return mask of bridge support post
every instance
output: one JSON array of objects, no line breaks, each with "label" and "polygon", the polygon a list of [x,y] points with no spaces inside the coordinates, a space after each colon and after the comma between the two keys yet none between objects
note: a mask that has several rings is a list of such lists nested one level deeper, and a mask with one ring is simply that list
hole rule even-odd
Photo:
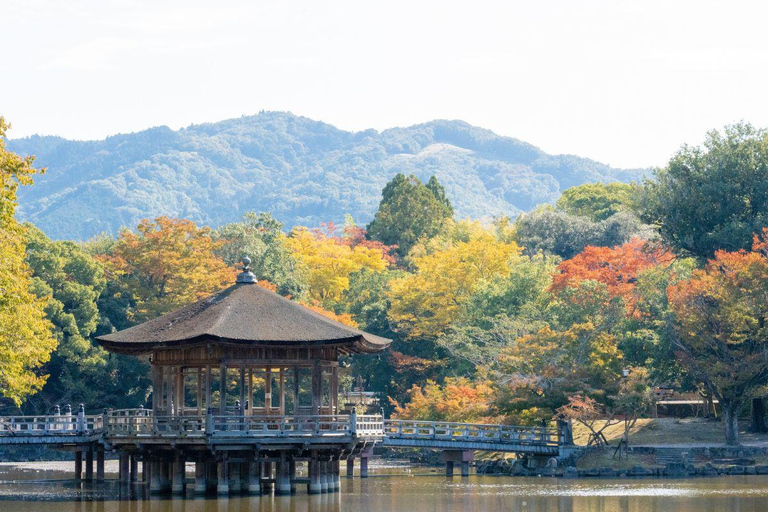
[{"label": "bridge support post", "polygon": [[290,455],[289,460],[289,472],[290,490],[290,494],[296,494],[297,490],[295,481],[296,475],[296,461],[294,457]]},{"label": "bridge support post", "polygon": [[272,468],[273,464],[269,461],[262,461],[262,471],[261,471],[263,482],[263,493],[269,494],[273,488],[273,483],[270,481],[273,477],[273,473]]},{"label": "bridge support post", "polygon": [[205,494],[207,489],[206,478],[206,470],[205,463],[200,461],[195,461],[195,470],[194,493],[197,494]]},{"label": "bridge support post", "polygon": [[360,460],[360,478],[368,478],[368,457],[361,457]]},{"label": "bridge support post", "polygon": [[241,489],[240,485],[241,485],[240,463],[236,462],[234,463],[230,463],[229,468],[229,488],[230,494],[235,493],[239,493]]},{"label": "bridge support post", "polygon": [[150,494],[158,494],[162,492],[162,477],[160,465],[161,463],[158,461],[154,460],[150,462],[151,469],[150,470]]},{"label": "bridge support post", "polygon": [[127,484],[129,481],[129,458],[128,454],[120,453],[119,456],[119,482],[122,484]]},{"label": "bridge support post", "polygon": [[309,482],[308,487],[308,494],[318,494],[322,492],[322,487],[320,481],[319,462],[316,453],[313,453],[308,463]]},{"label": "bridge support post", "polygon": [[74,478],[76,482],[80,482],[82,478],[82,462],[83,464],[82,455],[82,451],[78,450],[74,452]]},{"label": "bridge support post", "polygon": [[130,463],[130,483],[134,483],[138,482],[138,460],[136,455],[131,455],[129,465]]},{"label": "bridge support post", "polygon": [[167,461],[161,461],[160,464],[161,493],[171,492],[172,488],[171,479],[171,468],[172,464]]},{"label": "bridge support post", "polygon": [[215,491],[217,486],[217,465],[215,460],[210,459],[205,462],[206,482],[206,491]]},{"label": "bridge support post", "polygon": [[474,460],[474,451],[470,450],[446,450],[442,452],[442,457],[446,465],[446,476],[453,476],[453,472],[455,463],[461,463],[461,477],[469,477],[469,463]]},{"label": "bridge support post", "polygon": [[93,482],[93,448],[89,447],[85,452],[86,457],[85,464],[85,482]]},{"label": "bridge support post", "polygon": [[250,463],[246,462],[239,463],[240,467],[240,480],[239,485],[241,493],[246,494],[249,492],[250,474]]},{"label": "bridge support post", "polygon": [[248,489],[249,493],[257,495],[261,493],[261,489],[260,480],[261,476],[260,471],[260,464],[257,460],[249,463],[249,476]]},{"label": "bridge support post", "polygon": [[347,478],[353,478],[354,476],[354,458],[350,456],[350,457],[347,458],[346,463],[346,474]]},{"label": "bridge support post", "polygon": [[225,495],[229,494],[228,469],[228,464],[225,458],[225,460],[218,462],[217,494],[221,495]]},{"label": "bridge support post", "polygon": [[340,492],[340,461],[341,460],[337,459],[332,462],[332,471],[333,481],[332,479],[333,484],[334,492]]},{"label": "bridge support post", "polygon": [[285,451],[281,451],[277,462],[276,473],[276,478],[275,493],[278,495],[290,495],[291,490],[289,466],[287,453]]},{"label": "bridge support post", "polygon": [[96,480],[102,483],[105,479],[105,453],[102,448],[98,448],[96,452]]},{"label": "bridge support post", "polygon": [[319,462],[320,476],[320,484],[322,493],[329,493],[329,477],[328,479],[329,462],[324,460]]}]

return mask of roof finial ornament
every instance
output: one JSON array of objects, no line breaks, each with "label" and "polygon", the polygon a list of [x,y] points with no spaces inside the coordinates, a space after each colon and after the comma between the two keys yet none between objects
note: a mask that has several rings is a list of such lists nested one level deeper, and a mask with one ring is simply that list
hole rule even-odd
[{"label": "roof finial ornament", "polygon": [[236,282],[239,283],[245,283],[250,284],[257,283],[256,276],[252,273],[250,265],[251,264],[251,260],[247,255],[243,257],[243,267],[242,272],[238,274]]}]

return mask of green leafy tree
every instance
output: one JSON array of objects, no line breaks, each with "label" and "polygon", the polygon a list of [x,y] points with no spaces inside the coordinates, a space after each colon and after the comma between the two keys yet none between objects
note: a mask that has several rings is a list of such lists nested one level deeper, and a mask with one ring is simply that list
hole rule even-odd
[{"label": "green leafy tree", "polygon": [[276,286],[279,294],[301,298],[307,291],[307,276],[302,273],[292,253],[285,244],[286,237],[282,230],[283,225],[269,213],[246,212],[241,222],[227,224],[214,231],[213,238],[225,242],[213,252],[231,266],[239,264],[246,255],[252,259],[252,270],[258,279],[268,281]]},{"label": "green leafy tree", "polygon": [[397,254],[404,257],[413,246],[423,238],[430,238],[439,232],[447,220],[452,217],[453,210],[443,188],[434,176],[426,187],[417,177],[398,174],[384,187],[379,208],[367,229],[369,238],[380,241],[387,245],[397,245]]},{"label": "green leafy tree", "polygon": [[753,235],[768,224],[768,131],[745,123],[725,126],[723,131],[710,131],[702,147],[683,146],[664,168],[656,170],[655,180],[645,182],[642,193],[643,217],[645,221],[657,225],[664,240],[672,247],[703,260],[712,257],[719,249],[731,251],[750,248]]},{"label": "green leafy tree", "polygon": [[0,116],[0,394],[18,405],[28,396],[41,388],[48,377],[40,372],[41,367],[49,360],[51,352],[56,346],[56,340],[51,334],[51,324],[46,317],[45,310],[48,300],[47,296],[37,296],[31,290],[30,270],[25,260],[25,247],[24,230],[15,220],[16,196],[19,185],[32,185],[32,176],[38,171],[32,167],[34,157],[24,158],[6,150],[5,135],[10,126]]},{"label": "green leafy tree", "polygon": [[574,215],[548,207],[541,207],[528,214],[521,215],[514,223],[515,239],[525,250],[527,254],[543,253],[556,255],[566,259],[573,258],[588,245],[611,247],[625,243],[634,237],[645,238],[653,238],[654,232],[650,227],[643,224],[633,212],[624,211],[617,213],[604,220],[596,222],[587,217]]},{"label": "green leafy tree", "polygon": [[633,205],[637,187],[626,183],[615,182],[606,184],[602,183],[590,183],[566,189],[556,203],[557,209],[571,215],[586,217],[596,222],[605,220],[617,213],[630,209]]}]

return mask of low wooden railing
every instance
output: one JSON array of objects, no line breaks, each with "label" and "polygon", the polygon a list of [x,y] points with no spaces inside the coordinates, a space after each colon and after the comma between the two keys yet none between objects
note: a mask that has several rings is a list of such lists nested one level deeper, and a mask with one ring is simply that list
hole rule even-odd
[{"label": "low wooden railing", "polygon": [[560,442],[560,434],[558,428],[503,425],[454,423],[404,420],[384,420],[384,434],[389,439],[437,440],[466,441],[486,443],[551,446],[558,446]]}]

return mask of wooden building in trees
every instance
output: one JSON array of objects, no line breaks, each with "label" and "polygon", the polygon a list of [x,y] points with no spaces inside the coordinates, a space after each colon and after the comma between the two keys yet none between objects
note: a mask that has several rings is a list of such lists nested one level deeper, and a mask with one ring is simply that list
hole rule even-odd
[{"label": "wooden building in trees", "polygon": [[259,492],[274,485],[276,493],[290,493],[299,481],[295,475],[296,463],[308,463],[308,491],[314,493],[338,489],[339,461],[376,443],[383,435],[383,417],[376,415],[363,415],[339,409],[339,358],[346,355],[377,353],[387,348],[392,341],[343,325],[258,285],[247,258],[235,285],[196,303],[134,327],[97,338],[107,351],[149,357],[153,391],[151,408],[105,412],[105,438],[121,455],[121,479],[135,478],[137,460],[142,460],[153,492],[184,492],[184,463],[196,462],[195,492],[203,492],[215,485],[219,493],[242,491]]}]

